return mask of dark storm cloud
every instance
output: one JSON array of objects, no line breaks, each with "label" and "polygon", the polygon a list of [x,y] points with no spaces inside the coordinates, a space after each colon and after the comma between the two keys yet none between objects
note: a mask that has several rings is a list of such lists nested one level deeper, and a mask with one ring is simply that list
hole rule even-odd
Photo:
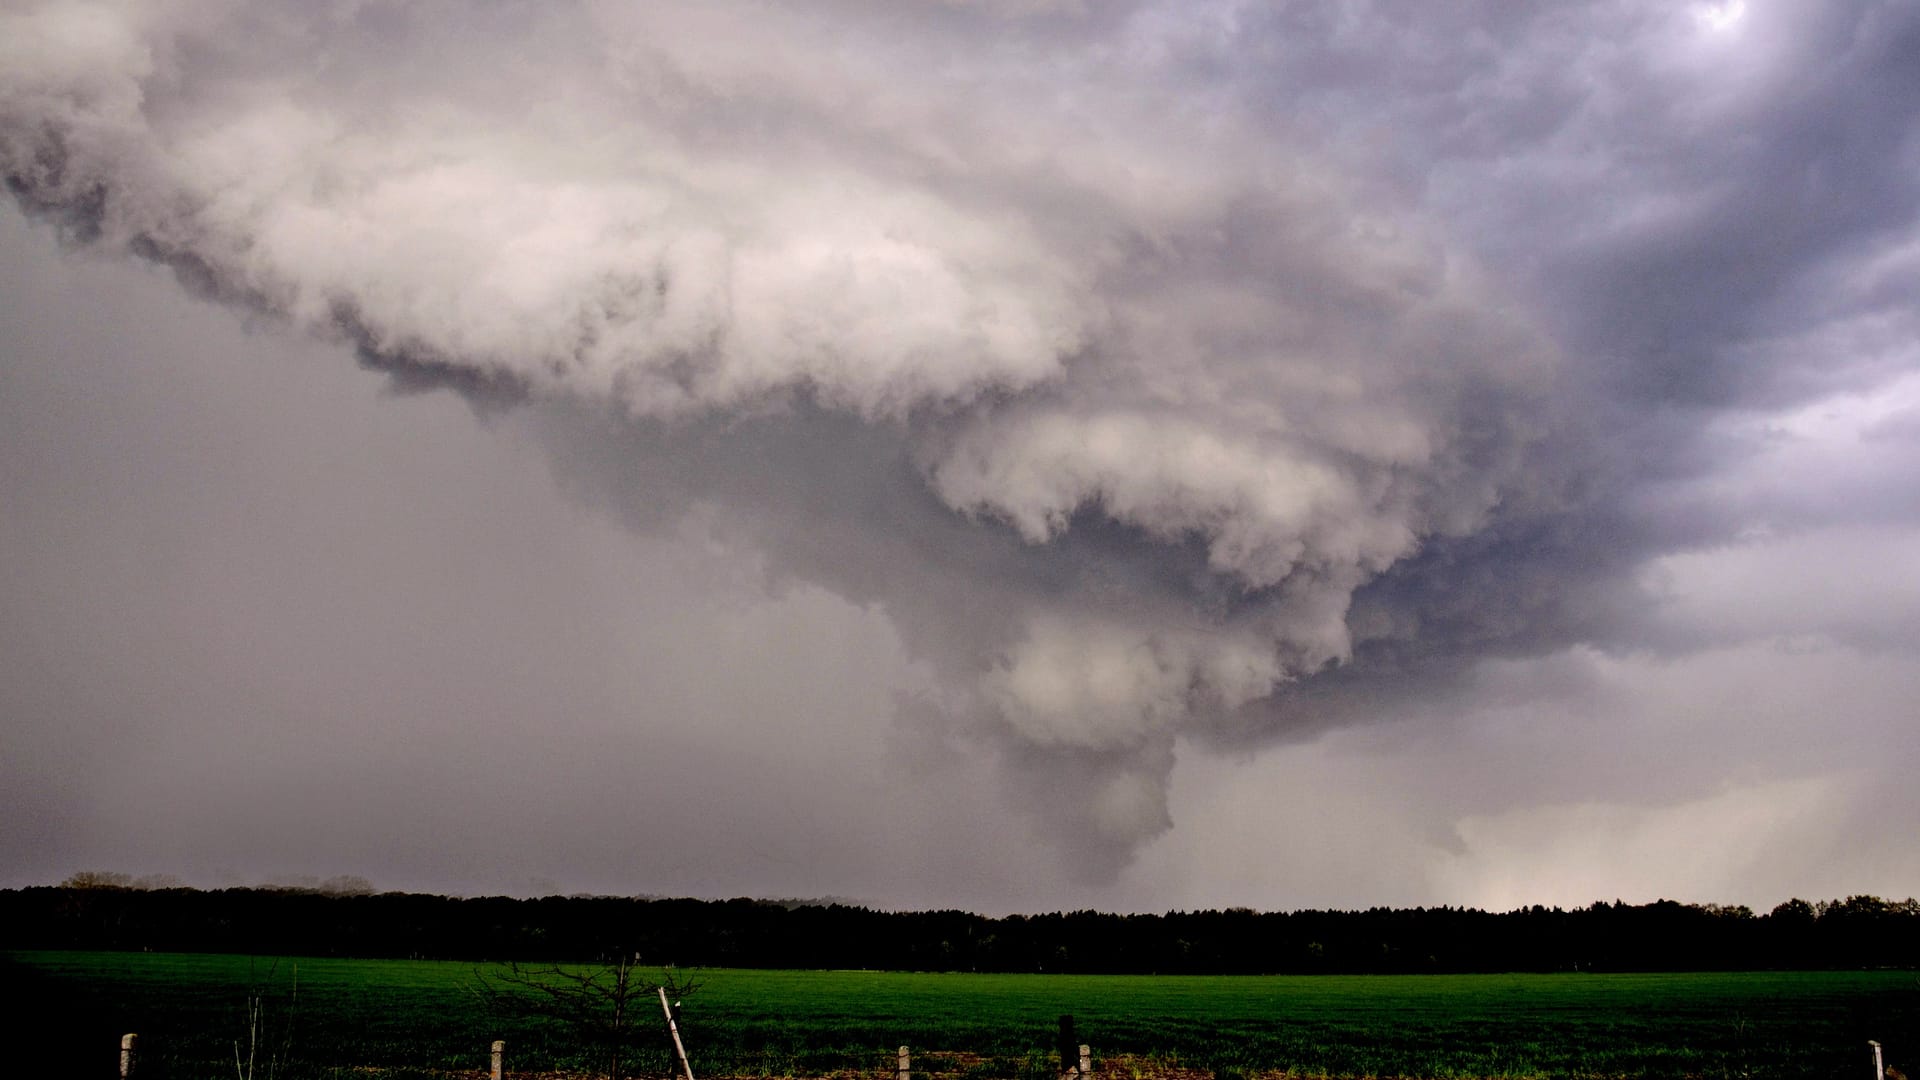
[{"label": "dark storm cloud", "polygon": [[1871,359],[1763,350],[1767,343],[1866,310],[1911,312],[1911,260],[1898,279],[1859,280],[1874,258],[1910,238],[1920,203],[1913,180],[1920,95],[1920,16],[1906,3],[1859,0],[1841,3],[1353,5],[1305,2],[1250,14],[1240,33],[1215,42],[1217,64],[1231,65],[1278,124],[1307,127],[1352,158],[1366,160],[1462,227],[1508,284],[1541,299],[1565,339],[1590,359],[1586,374],[1635,407],[1773,403],[1846,385],[1849,364]]},{"label": "dark storm cloud", "polygon": [[1909,519],[1898,408],[1872,420],[1873,465],[1841,451],[1840,486],[1743,477],[1737,462],[1774,415],[1846,391],[1873,394],[1914,369],[1920,14],[1907,4],[911,4],[764,10],[750,6],[47,3],[9,12],[0,87],[0,161],[17,203],[77,244],[162,262],[192,291],[344,344],[402,388],[450,387],[535,435],[561,484],[637,533],[665,537],[700,521],[777,587],[814,586],[882,614],[936,683],[901,709],[902,723],[1000,760],[1006,788],[1097,878],[1170,826],[1167,793],[1181,739],[1251,748],[1484,695],[1484,668],[1589,644],[1697,649],[1712,633],[1649,630],[1648,561],[1780,524]]}]

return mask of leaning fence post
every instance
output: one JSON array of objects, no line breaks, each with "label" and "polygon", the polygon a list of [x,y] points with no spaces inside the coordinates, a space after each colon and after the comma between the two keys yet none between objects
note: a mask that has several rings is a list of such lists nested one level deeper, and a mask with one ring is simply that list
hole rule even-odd
[{"label": "leaning fence post", "polygon": [[1078,1047],[1079,1055],[1079,1080],[1089,1080],[1092,1074],[1091,1063],[1090,1045],[1082,1044]]},{"label": "leaning fence post", "polygon": [[119,1076],[124,1080],[132,1076],[134,1071],[137,1040],[137,1035],[133,1033],[128,1033],[123,1035],[121,1042]]},{"label": "leaning fence post", "polygon": [[897,1071],[897,1080],[911,1080],[911,1062],[909,1046],[903,1045],[898,1048]]},{"label": "leaning fence post", "polygon": [[1872,1052],[1873,1062],[1873,1080],[1885,1080],[1885,1075],[1881,1044],[1876,1040],[1869,1040],[1869,1046]]},{"label": "leaning fence post", "polygon": [[690,1065],[677,1025],[672,1005],[669,1003],[665,986],[660,986],[657,990],[660,1001],[685,1080],[695,1080]]},{"label": "leaning fence post", "polygon": [[504,1080],[504,1062],[505,1042],[501,1040],[494,1040],[491,1044],[491,1065],[490,1080]]}]

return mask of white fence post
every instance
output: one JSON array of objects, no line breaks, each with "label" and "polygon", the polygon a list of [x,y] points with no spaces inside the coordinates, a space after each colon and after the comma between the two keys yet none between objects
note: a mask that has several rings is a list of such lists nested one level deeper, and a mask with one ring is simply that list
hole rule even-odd
[{"label": "white fence post", "polygon": [[133,1033],[128,1033],[123,1035],[121,1042],[119,1076],[124,1080],[132,1076],[135,1068],[135,1060],[137,1041],[137,1035]]},{"label": "white fence post", "polygon": [[1078,1048],[1079,1054],[1079,1080],[1088,1080],[1092,1076],[1090,1046],[1082,1043]]},{"label": "white fence post", "polygon": [[695,1080],[677,1025],[672,1006],[668,1000],[666,989],[662,986],[656,988],[682,1072],[686,1080]]},{"label": "white fence post", "polygon": [[490,1046],[491,1060],[490,1080],[505,1080],[504,1064],[505,1042],[501,1040],[494,1040]]},{"label": "white fence post", "polygon": [[1885,1075],[1881,1044],[1875,1040],[1868,1040],[1872,1052],[1873,1062],[1873,1080],[1885,1080]]},{"label": "white fence post", "polygon": [[898,1047],[897,1068],[897,1080],[911,1080],[911,1060],[909,1046],[903,1045]]}]

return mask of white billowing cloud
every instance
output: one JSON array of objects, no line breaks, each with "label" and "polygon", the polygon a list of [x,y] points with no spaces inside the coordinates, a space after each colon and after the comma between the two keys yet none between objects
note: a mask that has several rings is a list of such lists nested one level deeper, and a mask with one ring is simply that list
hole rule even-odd
[{"label": "white billowing cloud", "polygon": [[227,41],[227,23],[140,38],[160,18],[137,5],[51,5],[12,18],[10,46],[38,62],[9,66],[7,168],[42,199],[70,204],[106,184],[105,243],[142,242],[201,261],[221,281],[322,332],[348,311],[380,351],[414,353],[559,392],[614,397],[640,415],[731,407],[802,387],[829,403],[874,416],[966,401],[989,388],[1020,389],[1051,378],[1084,332],[1075,272],[1012,222],[836,162],[780,163],[778,149],[702,151],[673,129],[670,104],[603,86],[567,88],[507,110],[458,86],[425,86],[376,110],[350,104],[369,75],[349,71],[336,89],[327,67],[287,55],[305,34],[340,33],[344,49],[371,32],[364,15],[296,18],[282,40]]},{"label": "white billowing cloud", "polygon": [[[1124,580],[1117,597],[1077,592],[1007,601],[1005,636],[940,666],[974,674],[958,694],[1026,745],[1120,755],[1084,811],[1100,834],[1125,841],[1164,829],[1161,749],[1186,723],[1247,707],[1284,683],[1350,657],[1349,597],[1435,536],[1473,533],[1525,479],[1550,353],[1407,213],[1359,206],[1332,175],[1181,85],[1175,26],[1058,6],[928,7],[929,24],[911,29],[857,5],[815,17],[726,3],[690,9],[589,3],[480,12],[455,4],[238,5],[46,0],[6,15],[9,60],[0,76],[0,161],[25,205],[63,217],[77,236],[163,260],[214,293],[352,342],[378,364],[482,380],[668,425],[742,422],[803,403],[898,432],[934,496],[987,529],[1007,522],[1034,551],[1057,548],[1086,521],[1119,528],[1128,548],[1205,545],[1205,566],[1189,584]],[[880,598],[895,613],[921,602],[909,586]],[[954,51],[954,27],[980,36]]]},{"label": "white billowing cloud", "polygon": [[[1697,837],[1734,842],[1773,821],[1755,807],[1838,783],[1779,765],[1810,746],[1799,714],[1843,713],[1858,750],[1910,670],[1913,598],[1885,581],[1912,562],[1914,187],[1899,137],[1910,112],[1912,17],[1888,3],[1372,9],[1334,4],[824,3],[815,5],[177,0],[22,0],[0,15],[0,166],[19,204],[80,243],[164,262],[192,287],[351,346],[411,382],[516,398],[561,481],[644,531],[698,524],[765,579],[826,589],[937,675],[922,737],[1000,765],[1048,834],[1084,834],[1114,865],[1145,843],[1144,868],[1178,880],[1210,849],[1151,842],[1179,817],[1210,830],[1255,901],[1288,875],[1249,856],[1267,847],[1387,898],[1418,902],[1533,861],[1556,829],[1620,868],[1697,819]],[[1269,774],[1197,767],[1185,749],[1207,739],[1259,746],[1356,719],[1405,721],[1387,741],[1451,780],[1290,746]],[[1737,780],[1718,787],[1673,779],[1709,743],[1739,746]],[[1385,846],[1416,872],[1342,861],[1412,820],[1423,824]],[[1723,687],[1765,684],[1764,708],[1726,708]],[[1371,808],[1344,824],[1325,808],[1366,798]]]},{"label": "white billowing cloud", "polygon": [[1037,745],[1113,749],[1173,734],[1195,709],[1229,710],[1264,696],[1288,674],[1267,639],[1248,633],[1211,635],[1194,631],[1147,631],[1091,621],[1072,622],[1048,616],[1032,623],[1028,634],[982,682],[986,697],[1014,731]]},{"label": "white billowing cloud", "polygon": [[1041,543],[1066,530],[1072,515],[1086,505],[1170,541],[1191,530],[1207,538],[1210,565],[1256,589],[1279,585],[1312,558],[1312,571],[1349,570],[1363,577],[1378,572],[1413,551],[1418,538],[1402,507],[1367,502],[1368,491],[1341,470],[1319,462],[1308,449],[1229,443],[1214,429],[1175,419],[1111,414],[1082,418],[1045,413],[977,427],[934,471],[933,485],[952,505],[981,509],[1007,518],[1029,542]]}]

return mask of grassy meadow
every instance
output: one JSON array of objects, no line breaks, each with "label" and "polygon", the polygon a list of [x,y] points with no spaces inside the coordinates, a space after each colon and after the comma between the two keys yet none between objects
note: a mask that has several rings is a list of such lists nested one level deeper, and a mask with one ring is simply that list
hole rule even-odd
[{"label": "grassy meadow", "polygon": [[[1050,1078],[1057,1017],[1071,1013],[1101,1075],[1125,1079],[1170,1076],[1253,1078],[1261,1074],[1342,1077],[1867,1077],[1867,1039],[1885,1042],[1890,1062],[1911,1063],[1920,1029],[1920,977],[1909,971],[1865,972],[1408,976],[1089,976],[720,970],[694,972],[701,988],[685,1000],[682,1025],[696,1076],[818,1076],[839,1073],[891,1077],[894,1046],[913,1046],[917,1070],[965,1080]],[[591,1065],[567,1030],[537,1017],[498,1012],[478,990],[486,966],[460,962],[266,958],[207,954],[20,952],[0,957],[0,985],[18,1003],[12,1014],[47,1075],[112,1076],[121,1032],[141,1033],[143,1078],[235,1077],[234,1044],[247,1048],[247,999],[258,998],[264,1021],[254,1076],[301,1077],[480,1075],[491,1039],[506,1039],[513,1074],[583,1071]],[[655,1009],[640,1020],[647,1046],[635,1067],[640,1075],[667,1076],[671,1065]]]}]

